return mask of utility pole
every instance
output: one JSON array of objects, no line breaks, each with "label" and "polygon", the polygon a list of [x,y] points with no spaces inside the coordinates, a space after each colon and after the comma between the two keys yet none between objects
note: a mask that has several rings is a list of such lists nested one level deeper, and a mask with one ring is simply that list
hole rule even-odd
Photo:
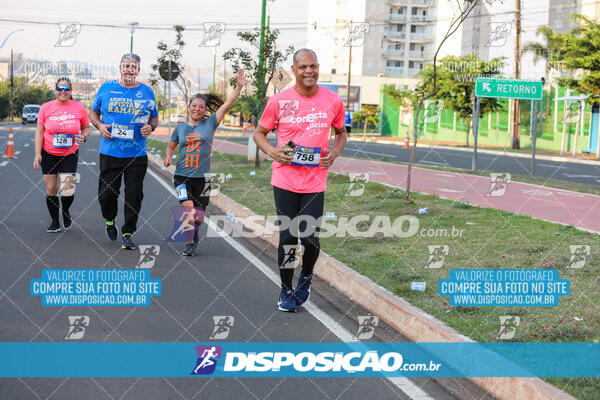
[{"label": "utility pole", "polygon": [[218,47],[214,46],[213,66],[212,87],[212,91],[215,92],[216,90],[215,82],[216,64],[216,60],[217,48]]},{"label": "utility pole", "polygon": [[226,61],[224,58],[223,63],[223,98],[226,99],[227,97],[227,84],[228,86],[227,78],[226,65]]},{"label": "utility pole", "polygon": [[[260,43],[259,54],[259,71],[258,78],[263,81],[257,82],[263,89],[265,93],[261,93],[264,97],[266,94],[266,89],[267,89],[264,85],[265,76],[263,75],[264,69],[265,60],[264,53],[264,45],[266,25],[266,6],[267,0],[262,0],[261,19]],[[256,147],[255,160],[255,166],[257,169],[260,165],[259,152],[260,151],[257,145]],[[263,111],[259,109],[257,112],[257,122],[260,118],[260,113]],[[251,136],[248,141],[252,140]]]},{"label": "utility pole", "polygon": [[130,53],[133,53],[133,36],[136,29],[139,24],[139,22],[131,22],[129,23],[130,27],[130,33],[131,31],[130,41]]},{"label": "utility pole", "polygon": [[[521,44],[521,0],[516,0],[516,9],[515,13],[516,21],[515,28],[516,32],[515,41],[515,72],[514,70],[515,79],[520,79]],[[513,99],[513,126],[512,149],[520,149],[520,101],[517,99]]]},{"label": "utility pole", "polygon": [[14,115],[13,108],[14,87],[14,64],[13,51],[11,48],[11,59],[10,80],[10,86],[11,90],[10,95],[10,120],[12,124],[13,120],[13,113]]},{"label": "utility pole", "polygon": [[351,74],[352,52],[352,39],[353,33],[352,28],[353,20],[350,21],[349,34],[349,38],[348,42],[349,46],[349,50],[348,71],[347,87],[346,100],[346,111],[350,111],[350,96]]}]

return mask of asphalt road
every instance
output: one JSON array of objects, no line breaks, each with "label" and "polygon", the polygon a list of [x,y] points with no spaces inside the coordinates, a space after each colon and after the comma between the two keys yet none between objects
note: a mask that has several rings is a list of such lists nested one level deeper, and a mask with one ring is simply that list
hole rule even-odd
[{"label": "asphalt road", "polygon": [[[536,159],[536,177],[547,178],[593,185],[600,185],[600,162],[596,165],[592,165],[570,162],[560,162]],[[356,141],[349,141],[341,154],[347,157],[359,157],[378,161],[385,157],[388,161],[409,162],[411,149],[405,149],[401,146],[377,143]],[[416,163],[440,167],[448,167],[471,170],[472,162],[472,152],[460,150],[418,147],[414,158]],[[497,172],[507,172],[513,174],[530,175],[530,158],[512,157],[509,152],[504,156],[478,152],[478,169],[482,171]],[[247,138],[237,137],[218,137],[221,139],[247,145]],[[271,143],[275,145],[275,139],[271,138]]]},{"label": "asphalt road", "polygon": [[[80,342],[210,342],[214,326],[212,316],[234,316],[234,324],[224,342],[332,342],[350,340],[358,331],[357,317],[369,313],[317,278],[309,305],[295,314],[276,311],[278,289],[274,248],[261,241],[218,237],[203,238],[196,257],[181,257],[182,243],[166,242],[173,226],[171,208],[177,205],[170,183],[156,171],[149,169],[144,185],[144,199],[135,240],[137,245],[160,245],[160,253],[151,269],[152,278],[162,280],[162,295],[152,298],[151,305],[144,307],[43,307],[39,297],[30,296],[30,280],[40,278],[43,269],[114,268],[135,268],[140,258],[140,250],[121,250],[119,242],[110,242],[105,234],[96,194],[98,178],[98,136],[93,136],[81,147],[78,171],[81,175],[71,212],[74,224],[70,231],[52,234],[44,232],[49,222],[41,171],[32,170],[33,150],[33,129],[16,127],[15,132],[17,158],[0,167],[0,183],[3,189],[3,199],[1,203],[0,244],[2,276],[0,287],[0,342],[64,342],[69,328],[69,316],[88,316],[90,321]],[[297,378],[292,379],[142,378],[19,378],[0,380],[0,398],[5,399],[222,399],[244,398],[263,399],[363,399],[367,396],[374,399],[489,399],[494,398],[464,379],[319,379]],[[404,337],[384,323],[380,323],[371,341],[407,341]],[[0,136],[7,137],[7,126],[0,126]],[[209,215],[224,213],[211,206]],[[122,224],[122,199],[117,223]],[[81,363],[94,362],[82,354]]]}]

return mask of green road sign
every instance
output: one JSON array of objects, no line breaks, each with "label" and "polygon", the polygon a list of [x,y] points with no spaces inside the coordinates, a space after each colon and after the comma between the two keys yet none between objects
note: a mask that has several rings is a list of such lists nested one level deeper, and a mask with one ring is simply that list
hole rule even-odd
[{"label": "green road sign", "polygon": [[530,81],[505,79],[483,78],[477,78],[475,88],[475,97],[494,98],[507,98],[527,100],[541,100],[543,93],[543,85],[541,81]]}]

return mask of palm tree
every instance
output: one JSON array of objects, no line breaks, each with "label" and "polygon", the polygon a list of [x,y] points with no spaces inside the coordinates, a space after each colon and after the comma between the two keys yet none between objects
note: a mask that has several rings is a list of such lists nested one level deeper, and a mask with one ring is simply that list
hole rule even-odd
[{"label": "palm tree", "polygon": [[377,125],[379,121],[378,110],[377,106],[371,105],[363,105],[361,110],[354,113],[354,120],[359,122],[363,122],[363,140],[366,140],[366,133],[368,125]]}]

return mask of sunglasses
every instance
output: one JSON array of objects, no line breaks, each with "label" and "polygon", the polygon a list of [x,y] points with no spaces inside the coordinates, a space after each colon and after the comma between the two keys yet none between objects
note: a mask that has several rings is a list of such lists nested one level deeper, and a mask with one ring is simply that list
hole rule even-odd
[{"label": "sunglasses", "polygon": [[56,91],[61,92],[67,92],[71,91],[71,87],[68,85],[58,85],[60,86],[56,86]]}]

